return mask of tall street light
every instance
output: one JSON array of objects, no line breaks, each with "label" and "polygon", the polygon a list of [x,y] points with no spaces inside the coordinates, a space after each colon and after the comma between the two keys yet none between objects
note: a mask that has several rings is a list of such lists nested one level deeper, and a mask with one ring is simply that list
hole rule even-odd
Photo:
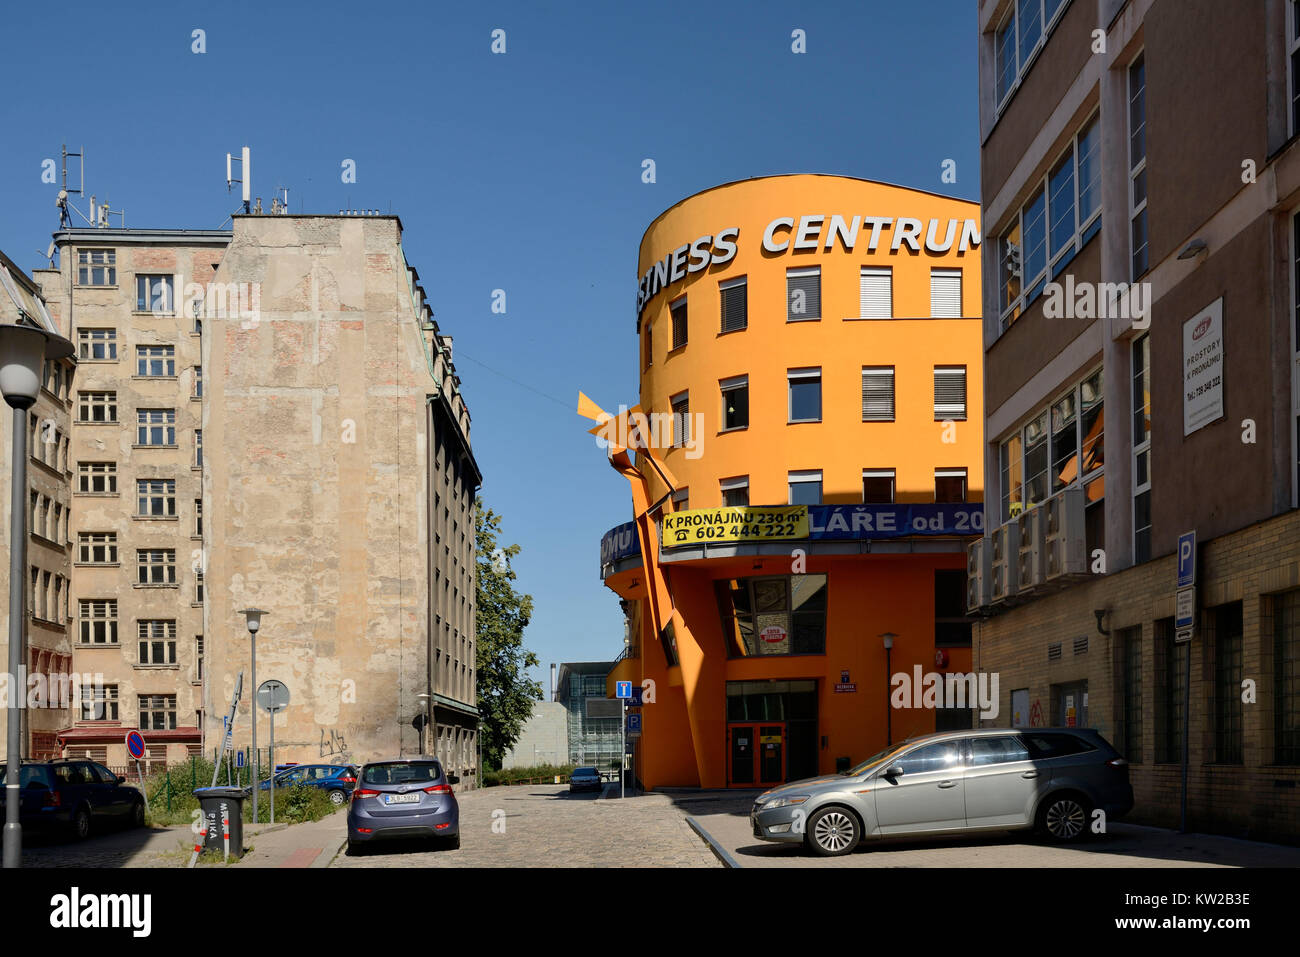
[{"label": "tall street light", "polygon": [[[8,666],[11,682],[16,683],[25,658],[24,625],[26,567],[27,561],[27,411],[34,405],[40,386],[45,361],[68,358],[76,354],[71,342],[38,328],[13,324],[0,325],[0,391],[12,410],[11,538],[10,542],[9,593]],[[21,865],[20,780],[22,748],[21,721],[26,689],[11,683],[6,742],[6,821],[3,834],[3,867],[16,868]]]},{"label": "tall street light", "polygon": [[[258,824],[258,795],[260,784],[259,759],[257,745],[257,709],[256,692],[251,701],[252,754],[251,759],[252,781],[253,823]],[[251,688],[258,688],[256,677],[256,640],[262,616],[270,613],[255,607],[249,607],[238,612],[245,615],[247,628],[251,637]],[[273,782],[275,769],[271,768],[269,773]]]},{"label": "tall street light", "polygon": [[886,653],[886,682],[887,746],[892,745],[892,707],[890,703],[891,673],[891,653],[894,641],[899,636],[891,632],[886,632],[879,635],[882,640]]}]

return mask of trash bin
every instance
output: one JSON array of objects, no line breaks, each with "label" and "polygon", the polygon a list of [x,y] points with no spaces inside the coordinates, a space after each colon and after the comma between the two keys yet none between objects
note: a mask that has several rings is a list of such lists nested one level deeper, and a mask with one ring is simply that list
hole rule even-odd
[{"label": "trash bin", "polygon": [[232,857],[241,857],[243,849],[242,830],[242,803],[251,793],[249,788],[225,786],[195,788],[192,793],[199,799],[202,819],[205,826],[203,843],[205,848],[224,853],[226,843],[223,821],[228,821],[229,831],[229,852]]}]

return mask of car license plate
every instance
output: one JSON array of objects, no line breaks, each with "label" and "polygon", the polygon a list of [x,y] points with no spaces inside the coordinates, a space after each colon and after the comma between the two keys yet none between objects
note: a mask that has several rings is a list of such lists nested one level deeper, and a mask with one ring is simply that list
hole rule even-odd
[{"label": "car license plate", "polygon": [[384,801],[386,805],[417,803],[420,799],[420,794],[417,792],[405,794],[391,794],[385,795]]}]

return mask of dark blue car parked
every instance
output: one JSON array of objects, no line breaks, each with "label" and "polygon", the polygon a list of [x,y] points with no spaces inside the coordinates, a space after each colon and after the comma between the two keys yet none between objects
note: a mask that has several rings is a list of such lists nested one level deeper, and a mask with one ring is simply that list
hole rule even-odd
[{"label": "dark blue car parked", "polygon": [[[316,765],[296,765],[276,775],[274,781],[276,788],[286,788],[301,784],[326,790],[332,803],[337,806],[342,806],[349,798],[356,785],[358,772],[354,765]],[[261,790],[269,790],[271,781],[263,781],[260,786]]]},{"label": "dark blue car parked", "polygon": [[[132,827],[144,826],[145,820],[145,800],[139,789],[125,783],[125,779],[96,762],[80,759],[62,759],[46,762],[23,762],[20,768],[20,821],[23,827],[38,830],[63,830],[80,840],[90,835],[92,822],[112,821]],[[0,815],[5,812],[4,788],[0,786]],[[0,780],[7,768],[0,762]]]}]

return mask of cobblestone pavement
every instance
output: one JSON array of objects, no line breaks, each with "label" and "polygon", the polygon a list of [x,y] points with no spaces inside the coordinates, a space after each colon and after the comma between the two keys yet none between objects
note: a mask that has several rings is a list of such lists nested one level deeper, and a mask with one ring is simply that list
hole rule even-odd
[{"label": "cobblestone pavement", "polygon": [[686,814],[663,794],[648,794],[622,799],[604,799],[593,793],[570,795],[566,786],[543,785],[487,788],[460,794],[461,846],[459,850],[432,849],[427,843],[380,844],[358,857],[342,851],[334,859],[332,867],[607,867],[630,866],[667,867],[719,867],[719,860],[686,822]]},{"label": "cobblestone pavement", "polygon": [[22,866],[26,868],[129,868],[175,866],[186,850],[192,847],[189,827],[118,829],[108,825],[101,825],[83,842],[56,835],[40,835],[24,831]]},{"label": "cobblestone pavement", "polygon": [[1173,830],[1120,823],[1111,824],[1110,832],[1075,846],[1055,846],[1026,833],[993,833],[980,836],[860,845],[852,854],[835,858],[817,858],[799,847],[755,840],[748,819],[752,798],[694,808],[693,819],[727,851],[740,867],[827,867],[875,868],[898,867],[1041,867],[1045,868],[1170,867],[1300,867],[1300,848],[1201,834],[1181,834]]}]

